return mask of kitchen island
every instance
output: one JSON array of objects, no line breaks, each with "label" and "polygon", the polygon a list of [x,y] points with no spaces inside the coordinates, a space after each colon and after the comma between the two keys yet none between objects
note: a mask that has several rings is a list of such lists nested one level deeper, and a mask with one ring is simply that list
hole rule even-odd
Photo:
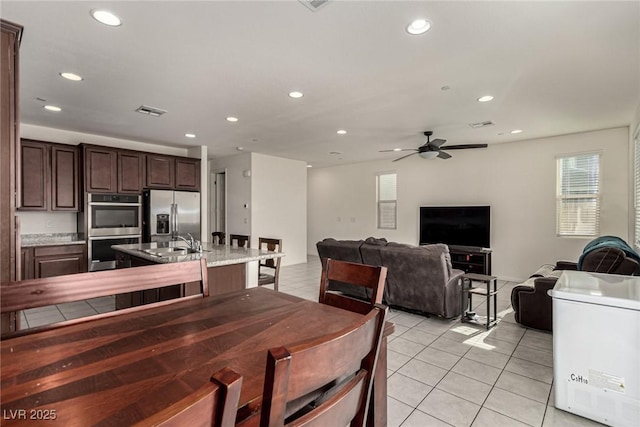
[{"label": "kitchen island", "polygon": [[[283,257],[284,253],[256,249],[238,248],[222,245],[216,245],[208,243],[202,243],[203,252],[191,252],[184,241],[158,242],[137,244],[117,245],[111,246],[116,252],[116,268],[124,268],[161,263],[172,263],[206,259],[207,266],[209,290],[211,295],[216,295],[257,286],[257,263],[261,260]],[[197,294],[201,292],[198,283],[185,283],[187,284],[155,290],[116,295],[116,309],[121,309],[143,304]]]}]

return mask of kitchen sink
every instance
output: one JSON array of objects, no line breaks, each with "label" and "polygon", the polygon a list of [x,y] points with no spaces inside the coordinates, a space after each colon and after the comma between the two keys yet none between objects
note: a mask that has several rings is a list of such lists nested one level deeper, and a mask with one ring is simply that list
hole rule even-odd
[{"label": "kitchen sink", "polygon": [[[176,256],[185,255],[193,253],[200,253],[200,252],[187,247],[159,247],[161,248],[140,249],[140,251],[153,256],[161,257]],[[201,252],[209,252],[208,250],[204,250]]]},{"label": "kitchen sink", "polygon": [[184,255],[196,252],[186,247],[164,247],[162,248],[157,248],[145,249],[141,250],[141,251],[150,255],[161,257],[172,256]]}]

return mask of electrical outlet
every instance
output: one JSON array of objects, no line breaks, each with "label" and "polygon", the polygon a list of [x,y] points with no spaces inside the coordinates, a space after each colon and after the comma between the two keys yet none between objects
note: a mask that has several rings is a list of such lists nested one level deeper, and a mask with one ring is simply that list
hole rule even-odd
[{"label": "electrical outlet", "polygon": [[46,226],[47,228],[51,228],[53,227],[52,222],[51,220],[47,220],[46,222]]}]

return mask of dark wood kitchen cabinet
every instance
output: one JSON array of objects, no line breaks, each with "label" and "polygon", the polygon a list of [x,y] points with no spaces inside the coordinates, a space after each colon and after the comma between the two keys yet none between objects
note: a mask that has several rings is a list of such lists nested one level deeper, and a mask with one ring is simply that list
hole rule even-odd
[{"label": "dark wood kitchen cabinet", "polygon": [[151,154],[147,154],[146,185],[148,188],[169,189],[173,189],[175,184],[175,159],[170,156]]},{"label": "dark wood kitchen cabinet", "polygon": [[74,244],[70,245],[59,245],[47,246],[25,247],[21,248],[22,268],[23,279],[41,278],[86,272],[87,270],[87,248],[86,244]]},{"label": "dark wood kitchen cabinet", "polygon": [[83,150],[84,188],[85,192],[92,193],[117,193],[118,188],[117,183],[117,162],[118,158],[116,150],[107,147],[91,146],[83,146]]},{"label": "dark wood kitchen cabinet", "polygon": [[20,183],[21,187],[21,210],[49,210],[50,180],[49,155],[49,145],[44,142],[25,140],[21,140],[20,159],[21,157],[21,179]]},{"label": "dark wood kitchen cabinet", "polygon": [[79,211],[79,181],[78,148],[74,146],[25,139],[21,139],[21,196],[22,204],[19,210]]},{"label": "dark wood kitchen cabinet", "polygon": [[138,152],[120,151],[118,153],[118,193],[130,193],[139,194],[143,191],[144,163],[144,155]]},{"label": "dark wood kitchen cabinet", "polygon": [[175,161],[175,189],[180,190],[185,190],[200,191],[200,159],[176,158]]},{"label": "dark wood kitchen cabinet", "polygon": [[51,145],[51,210],[56,211],[79,211],[79,173],[78,150],[77,146],[67,146],[56,144]]},{"label": "dark wood kitchen cabinet", "polygon": [[21,248],[20,254],[21,258],[21,265],[20,263],[21,271],[21,275],[20,279],[22,280],[29,279],[33,278],[33,262],[32,258],[33,254],[33,248],[26,247],[28,248]]},{"label": "dark wood kitchen cabinet", "polygon": [[143,191],[144,161],[144,153],[107,147],[82,144],[84,164],[84,191],[88,193],[120,193],[139,194]]},{"label": "dark wood kitchen cabinet", "polygon": [[195,191],[199,191],[200,187],[200,160],[197,159],[158,155],[147,154],[147,164],[146,185],[148,188],[169,189]]}]

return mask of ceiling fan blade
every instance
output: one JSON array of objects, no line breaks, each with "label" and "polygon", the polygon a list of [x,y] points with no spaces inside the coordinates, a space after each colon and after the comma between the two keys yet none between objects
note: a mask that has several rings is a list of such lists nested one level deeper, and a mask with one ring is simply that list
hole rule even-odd
[{"label": "ceiling fan blade", "polygon": [[446,142],[446,140],[440,139],[436,139],[432,141],[431,140],[430,145],[437,147],[439,147]]},{"label": "ceiling fan blade", "polygon": [[452,156],[447,153],[443,151],[439,151],[437,157],[438,157],[442,159],[448,159],[452,157]]},{"label": "ceiling fan blade", "polygon": [[383,150],[379,150],[379,152],[389,152],[406,151],[417,151],[417,149],[413,148],[409,148],[405,149],[393,149]]},{"label": "ceiling fan blade", "polygon": [[460,145],[455,145],[440,147],[444,150],[451,150],[464,149],[485,148],[489,145],[485,144],[462,144]]},{"label": "ceiling fan blade", "polygon": [[416,152],[412,153],[396,159],[392,161],[394,162],[398,161],[413,155],[418,154],[417,150]]}]

